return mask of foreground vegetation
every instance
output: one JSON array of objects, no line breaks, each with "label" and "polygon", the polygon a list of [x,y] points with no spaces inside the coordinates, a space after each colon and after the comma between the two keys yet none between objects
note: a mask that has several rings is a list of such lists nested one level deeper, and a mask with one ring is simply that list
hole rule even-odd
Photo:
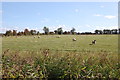
[{"label": "foreground vegetation", "polygon": [[[2,77],[5,78],[37,78],[52,79],[54,78],[59,79],[57,78],[66,79],[80,79],[93,78],[93,79],[100,78],[104,79],[103,78],[107,79],[112,78],[120,79],[120,65],[118,62],[118,44],[117,39],[118,41],[118,36],[116,35],[92,35],[94,36],[88,35],[81,36],[71,35],[64,35],[59,38],[56,38],[56,36],[42,36],[39,38],[33,38],[33,36],[29,36],[13,37],[3,37],[2,56]],[[97,44],[95,45],[89,45],[93,39],[97,39]],[[76,37],[75,38],[78,40],[74,42],[73,43],[72,38]]]},{"label": "foreground vegetation", "polygon": [[59,53],[60,52],[52,53],[47,49],[45,50],[41,50],[38,52],[21,52],[12,52],[8,50],[4,52],[2,56],[3,68],[2,72],[3,74],[3,78],[42,78],[46,79],[53,78],[72,79],[95,78],[103,78],[107,79],[112,78],[116,78],[120,79],[119,73],[120,71],[120,66],[118,63],[118,55],[116,54],[108,53],[103,51],[103,52],[96,53],[90,52],[86,52],[82,53],[78,52]]}]

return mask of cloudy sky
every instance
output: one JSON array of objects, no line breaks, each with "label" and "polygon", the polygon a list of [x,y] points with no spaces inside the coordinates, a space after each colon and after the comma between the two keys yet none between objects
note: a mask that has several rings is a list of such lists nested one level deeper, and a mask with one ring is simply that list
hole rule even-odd
[{"label": "cloudy sky", "polygon": [[76,30],[76,32],[84,32],[89,31],[94,32],[95,29],[110,29],[117,28],[118,24],[118,3],[116,2],[3,2],[2,5],[2,9],[0,9],[0,16],[2,13],[2,22],[1,21],[0,24],[2,23],[2,26],[0,29],[0,32],[4,32],[7,30],[12,30],[14,29],[19,31],[23,31],[25,28],[39,30],[37,31],[43,32],[43,27],[45,26],[49,28],[51,30],[49,31],[54,31],[56,29],[60,27],[62,27],[65,32],[65,30],[67,31],[71,30],[74,27]]}]

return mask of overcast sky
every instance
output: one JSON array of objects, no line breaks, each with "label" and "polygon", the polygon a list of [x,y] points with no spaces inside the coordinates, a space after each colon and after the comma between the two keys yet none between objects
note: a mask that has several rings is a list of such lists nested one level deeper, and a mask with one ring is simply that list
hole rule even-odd
[{"label": "overcast sky", "polygon": [[65,30],[67,31],[71,30],[74,27],[76,30],[76,32],[84,32],[89,31],[94,32],[95,29],[112,29],[117,28],[118,24],[118,3],[116,2],[3,2],[2,5],[2,9],[0,9],[0,16],[2,13],[2,21],[2,27],[0,28],[0,32],[4,32],[7,30],[12,30],[14,29],[19,31],[23,31],[25,28],[39,30],[37,31],[43,32],[43,27],[45,26],[49,28],[51,30],[49,31],[54,31],[56,29],[60,27],[62,27],[65,32]]}]

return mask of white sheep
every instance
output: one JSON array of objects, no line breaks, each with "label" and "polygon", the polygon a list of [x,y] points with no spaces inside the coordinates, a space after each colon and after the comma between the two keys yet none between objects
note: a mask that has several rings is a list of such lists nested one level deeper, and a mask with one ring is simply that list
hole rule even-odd
[{"label": "white sheep", "polygon": [[60,38],[60,36],[57,36],[57,38]]},{"label": "white sheep", "polygon": [[71,39],[74,41],[76,41],[76,38]]}]

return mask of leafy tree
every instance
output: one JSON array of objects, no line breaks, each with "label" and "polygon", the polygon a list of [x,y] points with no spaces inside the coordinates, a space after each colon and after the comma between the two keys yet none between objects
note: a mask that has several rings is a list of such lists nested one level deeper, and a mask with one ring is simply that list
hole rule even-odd
[{"label": "leafy tree", "polygon": [[120,29],[119,27],[118,32],[120,35]]},{"label": "leafy tree", "polygon": [[95,34],[99,34],[99,30],[95,30]]},{"label": "leafy tree", "polygon": [[102,30],[95,30],[95,34],[102,34]]},{"label": "leafy tree", "polygon": [[45,25],[43,29],[45,33],[45,34],[49,34],[49,27],[48,29]]},{"label": "leafy tree", "polygon": [[41,34],[39,33],[41,32],[37,31],[37,35]]},{"label": "leafy tree", "polygon": [[64,31],[63,34],[68,34],[68,32],[66,31]]},{"label": "leafy tree", "polygon": [[24,32],[22,30],[21,34],[24,35]]},{"label": "leafy tree", "polygon": [[111,34],[111,30],[107,29],[104,29],[103,32],[105,34]]},{"label": "leafy tree", "polygon": [[28,29],[25,29],[24,31],[24,35],[30,35],[30,33]]},{"label": "leafy tree", "polygon": [[17,35],[20,36],[23,34],[20,32],[18,32]]},{"label": "leafy tree", "polygon": [[60,36],[63,32],[62,28],[58,28],[57,30],[59,35],[60,33]]},{"label": "leafy tree", "polygon": [[7,32],[6,30],[5,36],[12,36],[13,34],[14,33],[10,30],[8,30]]},{"label": "leafy tree", "polygon": [[73,34],[75,33],[75,28],[72,28],[71,32],[70,30],[71,34]]},{"label": "leafy tree", "polygon": [[56,30],[54,30],[55,34],[58,34],[58,31]]},{"label": "leafy tree", "polygon": [[31,30],[30,33],[31,35],[35,35],[36,34],[36,30]]},{"label": "leafy tree", "polygon": [[55,33],[53,32],[49,32],[49,34],[53,35]]},{"label": "leafy tree", "polygon": [[17,34],[17,30],[13,30],[13,36],[16,36]]},{"label": "leafy tree", "polygon": [[118,29],[117,31],[117,29],[112,29],[111,32],[113,34],[117,34]]}]

